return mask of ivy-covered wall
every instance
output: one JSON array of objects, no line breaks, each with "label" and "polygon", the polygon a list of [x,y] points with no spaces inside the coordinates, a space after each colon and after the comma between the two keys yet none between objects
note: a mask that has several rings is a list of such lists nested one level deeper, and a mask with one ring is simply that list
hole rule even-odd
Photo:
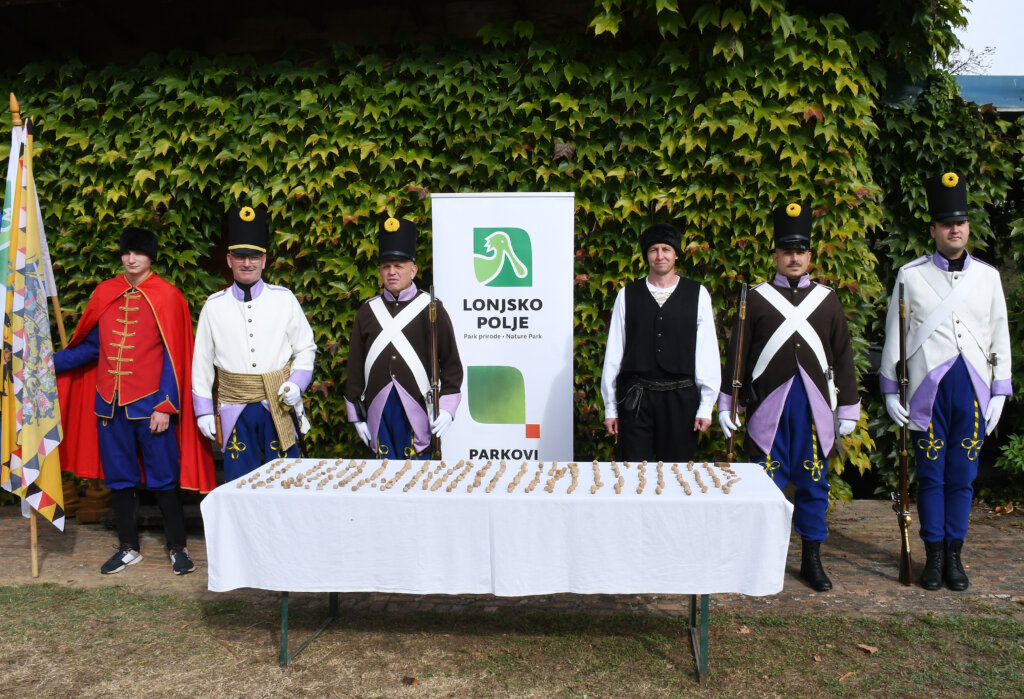
[{"label": "ivy-covered wall", "polygon": [[[487,28],[478,41],[368,51],[340,44],[318,61],[259,63],[247,56],[208,58],[182,52],[148,57],[135,65],[33,64],[3,81],[38,125],[35,165],[63,304],[75,321],[95,283],[117,271],[116,236],[125,224],[145,225],[157,231],[163,247],[158,271],[183,288],[196,315],[205,296],[224,284],[221,222],[225,209],[238,200],[269,205],[274,234],[268,279],[294,289],[314,325],[319,351],[312,393],[312,451],[326,455],[362,453],[352,429],[344,424],[343,391],[348,332],[359,302],[377,292],[375,230],[380,217],[391,214],[413,218],[426,233],[421,277],[429,279],[430,192],[576,191],[575,380],[577,457],[610,457],[598,387],[608,319],[616,288],[645,272],[636,244],[640,230],[654,221],[673,221],[688,240],[681,271],[707,285],[714,300],[723,347],[740,282],[770,278],[770,211],[777,203],[798,197],[813,205],[817,277],[836,288],[849,315],[861,371],[867,368],[867,341],[887,289],[880,276],[900,253],[881,239],[905,200],[924,197],[908,187],[916,173],[893,171],[909,181],[905,197],[890,194],[890,180],[876,176],[876,161],[906,139],[880,120],[879,95],[899,64],[910,77],[923,73],[915,41],[927,48],[950,33],[949,22],[918,14],[886,35],[850,26],[842,15],[800,15],[800,3],[760,0],[723,7],[710,2],[685,11],[669,2],[597,2],[590,35],[579,32],[559,40],[533,38],[530,23]],[[871,442],[864,419],[851,441],[850,460],[859,470],[871,467]],[[957,12],[959,0],[938,3],[941,12]]]}]

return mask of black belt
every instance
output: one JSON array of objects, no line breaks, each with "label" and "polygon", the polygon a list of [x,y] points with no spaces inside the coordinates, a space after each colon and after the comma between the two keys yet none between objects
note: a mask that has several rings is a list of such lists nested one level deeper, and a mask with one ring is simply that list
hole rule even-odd
[{"label": "black belt", "polygon": [[649,390],[662,392],[688,388],[696,386],[694,380],[689,378],[677,380],[655,380],[640,378],[632,378],[624,397],[619,403],[624,405],[625,409],[638,412],[644,391]]}]

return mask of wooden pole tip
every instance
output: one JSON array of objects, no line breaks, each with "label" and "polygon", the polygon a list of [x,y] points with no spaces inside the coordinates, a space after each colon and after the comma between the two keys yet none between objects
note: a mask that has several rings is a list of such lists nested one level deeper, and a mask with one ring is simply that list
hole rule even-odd
[{"label": "wooden pole tip", "polygon": [[13,92],[10,95],[9,102],[10,110],[12,113],[12,121],[15,126],[19,126],[22,123],[19,103]]}]

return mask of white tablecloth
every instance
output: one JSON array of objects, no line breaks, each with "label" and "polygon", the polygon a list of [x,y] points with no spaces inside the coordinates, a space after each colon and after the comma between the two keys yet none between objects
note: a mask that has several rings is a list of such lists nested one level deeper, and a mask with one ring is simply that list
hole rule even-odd
[{"label": "white tablecloth", "polygon": [[[616,479],[610,463],[599,464],[603,486],[594,494],[592,463],[579,462],[579,484],[570,495],[568,472],[547,492],[551,463],[544,465],[544,475],[532,492],[525,492],[539,464],[527,461],[527,472],[511,494],[507,489],[523,462],[510,463],[491,493],[485,491],[500,466],[494,462],[473,492],[467,492],[480,463],[449,493],[448,487],[458,470],[437,490],[423,489],[420,482],[407,492],[403,488],[421,467],[417,461],[391,488],[380,489],[405,463],[390,462],[379,480],[351,489],[381,466],[381,461],[367,460],[360,475],[341,488],[334,487],[350,460],[340,460],[329,481],[317,476],[311,486],[282,487],[282,482],[313,469],[319,459],[270,462],[254,474],[218,487],[202,502],[209,566],[209,589],[218,592],[247,587],[281,591],[374,591],[404,593],[484,593],[513,596],[559,593],[772,594],[782,589],[793,507],[757,464],[733,464],[738,480],[725,494],[726,476],[718,475],[722,487],[715,487],[703,464],[694,465],[708,489],[703,493],[685,464],[679,467],[693,493],[687,496],[668,463],[663,467],[664,489],[657,495],[657,465],[647,464],[645,489],[638,495],[639,465],[619,468],[625,483],[620,494],[613,489]],[[267,487],[254,484],[287,467],[283,473]]]}]

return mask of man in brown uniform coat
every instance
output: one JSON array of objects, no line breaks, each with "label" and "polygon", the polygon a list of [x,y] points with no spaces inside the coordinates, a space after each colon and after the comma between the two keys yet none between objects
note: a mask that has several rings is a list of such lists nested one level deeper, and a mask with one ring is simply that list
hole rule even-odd
[{"label": "man in brown uniform coat", "polygon": [[432,362],[429,308],[430,295],[412,284],[418,268],[415,263],[417,227],[410,220],[387,218],[379,228],[379,264],[382,292],[363,304],[357,313],[350,344],[346,393],[347,418],[353,423],[362,441],[373,449],[378,458],[416,458],[429,447],[432,435],[440,438],[451,425],[460,403],[463,370],[451,321],[441,302],[437,302],[437,348],[441,383],[438,415],[431,415],[432,407],[426,399]]},{"label": "man in brown uniform coat", "polygon": [[[778,271],[773,280],[755,286],[748,296],[747,323],[742,354],[744,361],[741,400],[749,416],[745,448],[750,460],[759,462],[781,489],[790,481],[796,486],[794,528],[803,540],[801,575],[814,590],[825,591],[833,587],[820,563],[819,549],[827,534],[825,515],[828,505],[828,457],[838,445],[840,437],[853,431],[861,413],[847,320],[836,293],[830,288],[810,280],[808,270],[812,256],[810,249],[811,210],[807,205],[792,202],[773,211],[775,248],[772,258]],[[718,403],[720,425],[728,438],[740,424],[731,422],[731,394],[721,392]],[[733,329],[724,376],[733,377],[737,331]]]}]

